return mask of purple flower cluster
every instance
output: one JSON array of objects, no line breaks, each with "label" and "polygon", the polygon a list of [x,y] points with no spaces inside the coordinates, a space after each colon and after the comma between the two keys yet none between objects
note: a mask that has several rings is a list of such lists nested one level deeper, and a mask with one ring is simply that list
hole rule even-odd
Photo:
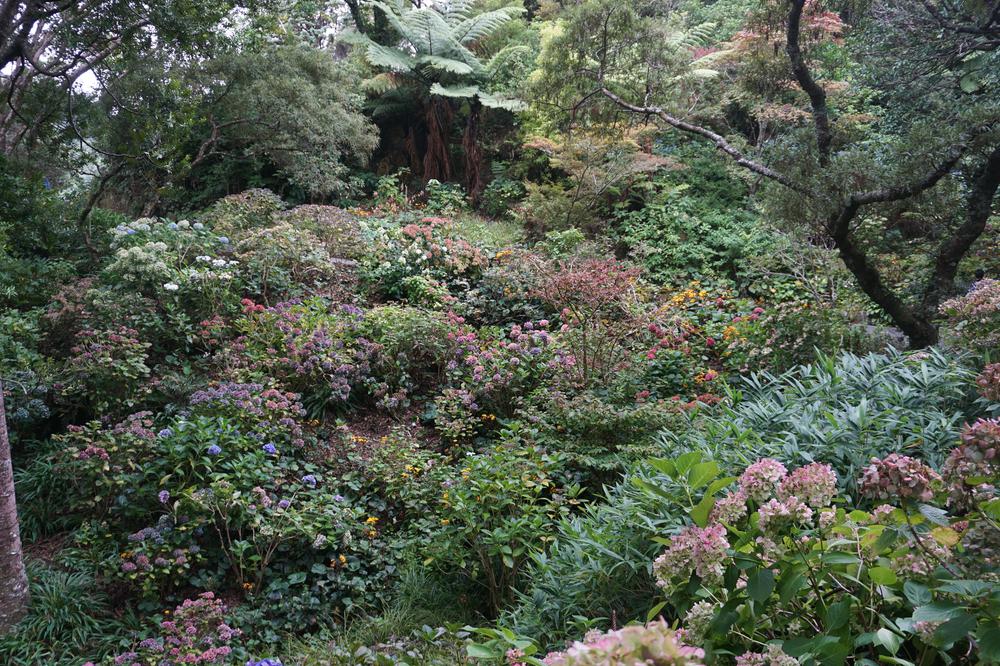
[{"label": "purple flower cluster", "polygon": [[[290,392],[284,392],[255,383],[236,383],[226,382],[195,393],[190,398],[190,405],[197,410],[214,415],[220,414],[231,417],[270,438],[289,439],[296,447],[304,444],[304,430],[299,420],[307,414],[299,399],[300,395]],[[210,455],[217,455],[221,450],[214,453],[209,450]]]},{"label": "purple flower cluster", "polygon": [[243,329],[247,332],[233,344],[234,351],[241,352],[240,362],[263,367],[275,373],[309,386],[319,380],[324,382],[326,391],[333,400],[345,401],[349,398],[352,388],[370,374],[370,359],[377,347],[360,335],[361,311],[353,307],[347,310],[340,308],[334,313],[327,312],[326,306],[317,300],[308,301],[292,300],[262,310],[245,308],[246,318]]},{"label": "purple flower cluster", "polygon": [[[171,618],[160,623],[161,636],[144,640],[138,644],[138,650],[119,655],[115,663],[128,663],[145,657],[152,658],[150,662],[168,666],[183,664],[215,664],[228,663],[233,650],[231,643],[240,637],[241,632],[225,623],[225,605],[210,592],[205,592],[194,600],[188,599],[175,608]],[[117,661],[124,656],[124,661]]]}]

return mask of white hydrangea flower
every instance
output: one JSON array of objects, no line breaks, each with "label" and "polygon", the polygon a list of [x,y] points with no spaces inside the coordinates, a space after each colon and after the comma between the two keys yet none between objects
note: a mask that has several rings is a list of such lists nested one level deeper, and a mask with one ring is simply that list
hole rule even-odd
[{"label": "white hydrangea flower", "polygon": [[178,284],[172,282],[168,282],[163,285],[164,289],[168,291],[176,291],[180,288]]}]

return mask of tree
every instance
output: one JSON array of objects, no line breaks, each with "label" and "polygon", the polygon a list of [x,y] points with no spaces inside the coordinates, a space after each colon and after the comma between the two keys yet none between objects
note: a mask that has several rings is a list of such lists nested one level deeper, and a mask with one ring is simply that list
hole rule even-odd
[{"label": "tree", "polygon": [[[326,52],[304,45],[269,45],[258,48],[231,49],[205,60],[168,64],[147,59],[135,62],[116,77],[98,102],[102,109],[93,124],[94,144],[104,154],[106,189],[127,196],[140,214],[187,206],[193,207],[251,185],[263,185],[296,198],[317,200],[351,193],[351,168],[364,165],[378,141],[376,128],[361,112],[358,75],[349,63],[332,60]],[[143,108],[141,115],[122,111]]]},{"label": "tree", "polygon": [[[154,2],[140,2],[136,0],[84,0],[80,2],[65,2],[58,0],[3,0],[0,4],[0,92],[5,100],[0,115],[0,152],[8,156],[25,147],[31,148],[42,130],[57,122],[64,122],[75,84],[87,73],[95,73],[99,85],[103,78],[100,70],[118,57],[154,51],[163,59],[174,49],[194,50],[216,39],[219,23],[233,5],[225,0],[161,0]],[[47,102],[31,105],[30,101],[39,91],[38,83],[45,92]],[[27,104],[32,112],[25,113]]]},{"label": "tree", "polygon": [[505,23],[525,11],[518,7],[507,7],[477,14],[472,13],[473,0],[455,0],[442,6],[415,8],[403,0],[395,2],[372,2],[399,37],[398,42],[386,46],[364,35],[359,41],[370,64],[384,71],[369,83],[369,88],[383,95],[390,92],[416,98],[421,106],[426,138],[422,167],[424,179],[452,180],[453,172],[449,152],[449,132],[455,111],[451,100],[467,100],[469,107],[462,144],[465,156],[464,174],[468,192],[475,198],[483,186],[479,137],[483,107],[513,111],[523,108],[523,102],[498,93],[490,86],[508,62],[528,50],[522,45],[510,45],[502,48],[484,63],[471,48],[495,32]]},{"label": "tree", "polygon": [[[565,76],[587,78],[592,87],[577,99],[609,101],[616,107],[710,142],[735,164],[771,185],[766,190],[766,206],[810,236],[831,243],[863,292],[919,347],[937,342],[937,305],[953,292],[959,263],[986,228],[1000,182],[1000,105],[995,86],[1000,64],[1000,3],[906,2],[902,0],[877,0],[857,8],[853,26],[845,25],[839,15],[810,0],[767,0],[729,47],[740,56],[729,72],[744,84],[742,99],[726,90],[708,96],[665,75],[664,50],[648,47],[665,25],[632,5],[596,0],[605,11],[602,23],[580,9],[568,23],[586,16],[597,29],[596,38],[585,44],[562,43],[572,64]],[[866,230],[880,218],[902,210],[919,214],[931,199],[949,195],[964,196],[964,215],[942,216],[926,236],[919,268],[922,285],[914,295],[891,283]],[[756,131],[741,134],[725,127],[725,108],[710,101],[721,98],[743,107]],[[852,94],[850,77],[838,74],[838,69],[874,87],[876,97],[864,118],[877,126],[869,129],[849,111],[865,103],[862,94]],[[864,39],[912,50],[898,61],[866,46]],[[911,75],[889,84],[893,70],[908,67]],[[858,34],[856,43],[843,39],[851,28]],[[628,32],[613,32],[622,25],[632,26]],[[700,54],[687,52],[689,61]]]},{"label": "tree", "polygon": [[0,383],[0,581],[4,581],[0,587],[0,634],[13,626],[26,612],[29,599],[29,588],[21,548],[10,448],[6,424],[3,387]]}]

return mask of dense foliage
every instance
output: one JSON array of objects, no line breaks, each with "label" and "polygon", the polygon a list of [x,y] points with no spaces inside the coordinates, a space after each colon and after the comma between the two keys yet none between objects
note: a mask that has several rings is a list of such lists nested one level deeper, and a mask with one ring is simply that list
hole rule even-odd
[{"label": "dense foliage", "polygon": [[0,10],[0,152],[0,415],[0,575],[0,659],[5,664],[459,665],[554,666],[1000,663],[1000,359],[997,92],[1000,3],[796,0],[509,2],[498,0],[249,3],[101,2],[76,7],[26,0]]}]

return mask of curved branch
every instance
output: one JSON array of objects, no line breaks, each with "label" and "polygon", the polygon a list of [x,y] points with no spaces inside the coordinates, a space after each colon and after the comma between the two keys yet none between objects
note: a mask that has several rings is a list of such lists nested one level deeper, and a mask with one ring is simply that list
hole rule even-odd
[{"label": "curved branch", "polygon": [[602,88],[600,92],[606,97],[621,107],[634,113],[644,115],[657,117],[667,124],[681,131],[700,136],[713,142],[718,150],[730,156],[736,164],[762,176],[808,196],[813,196],[810,192],[793,181],[787,176],[751,159],[730,143],[721,135],[711,130],[674,117],[659,107],[641,107],[630,103],[606,88]]}]

